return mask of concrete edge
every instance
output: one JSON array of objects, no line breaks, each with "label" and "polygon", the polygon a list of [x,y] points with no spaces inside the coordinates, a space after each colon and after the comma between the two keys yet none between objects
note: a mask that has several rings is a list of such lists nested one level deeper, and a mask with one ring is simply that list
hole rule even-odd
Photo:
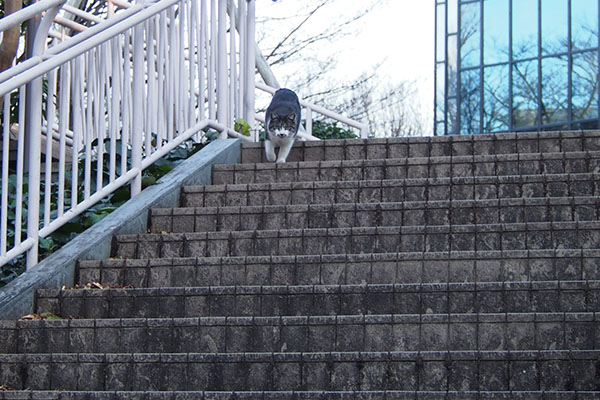
[{"label": "concrete edge", "polygon": [[21,275],[0,290],[0,320],[16,319],[33,311],[35,290],[43,288],[58,288],[64,285],[73,285],[77,259],[104,259],[110,257],[112,239],[115,234],[143,233],[147,230],[148,209],[158,207],[176,207],[179,202],[181,187],[185,185],[206,185],[211,183],[211,165],[216,164],[240,163],[241,157],[241,141],[237,139],[226,139],[212,142],[190,158],[186,160],[152,186],[145,189],[137,196],[127,202],[98,223],[88,229],[30,270]]}]

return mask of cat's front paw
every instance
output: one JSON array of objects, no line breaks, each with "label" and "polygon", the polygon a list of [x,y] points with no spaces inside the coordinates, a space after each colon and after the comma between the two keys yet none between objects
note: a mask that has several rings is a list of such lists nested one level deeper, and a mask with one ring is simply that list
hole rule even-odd
[{"label": "cat's front paw", "polygon": [[269,162],[273,162],[276,160],[276,156],[273,144],[269,141],[265,141],[265,153],[266,157]]}]

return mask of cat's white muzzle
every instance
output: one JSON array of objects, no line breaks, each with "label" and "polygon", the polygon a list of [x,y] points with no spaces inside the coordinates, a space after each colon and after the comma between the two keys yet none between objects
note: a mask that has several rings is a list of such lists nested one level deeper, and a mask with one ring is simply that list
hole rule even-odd
[{"label": "cat's white muzzle", "polygon": [[275,131],[275,135],[279,138],[284,138],[289,136],[289,131],[285,130],[283,130],[279,129]]}]

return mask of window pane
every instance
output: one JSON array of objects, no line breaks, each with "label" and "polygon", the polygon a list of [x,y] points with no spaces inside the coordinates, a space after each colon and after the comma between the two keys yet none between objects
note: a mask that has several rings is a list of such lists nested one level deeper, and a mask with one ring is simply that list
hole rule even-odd
[{"label": "window pane", "polygon": [[461,6],[461,30],[460,34],[461,54],[461,68],[465,68],[480,65],[480,3],[470,3]]},{"label": "window pane", "polygon": [[463,71],[461,74],[461,107],[460,111],[461,127],[461,134],[470,134],[481,133],[480,122],[481,92],[480,94],[480,74],[478,69],[474,70]]},{"label": "window pane", "polygon": [[598,47],[598,2],[587,0],[571,0],[572,8],[572,38],[574,49],[583,49]]},{"label": "window pane", "polygon": [[443,122],[437,122],[435,126],[435,135],[437,136],[441,136],[445,135],[445,123]]},{"label": "window pane", "polygon": [[513,60],[519,60],[529,58],[537,57],[538,37],[538,0],[519,0],[512,3],[513,11],[512,23],[513,39]]},{"label": "window pane", "polygon": [[506,131],[509,129],[508,122],[509,98],[508,77],[508,65],[500,65],[502,66],[489,67],[484,70],[484,115],[483,128],[484,132],[495,132]]},{"label": "window pane", "polygon": [[447,88],[448,92],[448,96],[455,96],[457,87],[457,72],[458,68],[457,61],[457,35],[449,35],[448,38],[448,47],[447,66],[448,76],[447,74],[448,83]]},{"label": "window pane", "polygon": [[448,0],[448,32],[449,34],[458,32],[457,31],[457,25],[458,9],[457,0]]},{"label": "window pane", "polygon": [[513,71],[513,128],[519,128],[529,126],[537,125],[538,97],[538,63],[536,59],[533,61],[527,61],[514,64]]},{"label": "window pane", "polygon": [[436,68],[436,120],[444,120],[445,118],[445,82],[445,64],[438,64]]},{"label": "window pane", "polygon": [[[542,18],[542,55],[561,53],[568,51],[568,0],[543,0],[541,8]],[[592,3],[588,0],[587,3]]]},{"label": "window pane", "polygon": [[573,58],[572,83],[572,110],[574,119],[585,119],[598,118],[598,99],[597,86],[598,56],[597,52],[593,51],[574,55]]},{"label": "window pane", "polygon": [[437,24],[436,51],[436,61],[445,61],[445,39],[446,35],[445,26],[446,28],[445,19],[445,7],[443,4],[437,6],[436,17]]},{"label": "window pane", "polygon": [[449,99],[448,101],[447,126],[448,134],[458,134],[457,115],[457,103],[456,99]]},{"label": "window pane", "polygon": [[568,121],[568,66],[566,57],[551,57],[542,60],[542,102],[541,111],[543,124],[564,121]]},{"label": "window pane", "polygon": [[484,64],[490,64],[508,61],[509,22],[508,0],[486,0],[484,3],[484,24],[483,28],[484,36]]}]

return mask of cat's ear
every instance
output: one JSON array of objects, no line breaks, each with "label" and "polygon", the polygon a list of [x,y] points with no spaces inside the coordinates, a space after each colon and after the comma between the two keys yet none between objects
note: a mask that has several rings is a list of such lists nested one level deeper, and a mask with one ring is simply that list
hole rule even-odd
[{"label": "cat's ear", "polygon": [[293,113],[289,115],[288,114],[287,118],[289,121],[295,123],[296,121],[296,115],[297,114]]}]

